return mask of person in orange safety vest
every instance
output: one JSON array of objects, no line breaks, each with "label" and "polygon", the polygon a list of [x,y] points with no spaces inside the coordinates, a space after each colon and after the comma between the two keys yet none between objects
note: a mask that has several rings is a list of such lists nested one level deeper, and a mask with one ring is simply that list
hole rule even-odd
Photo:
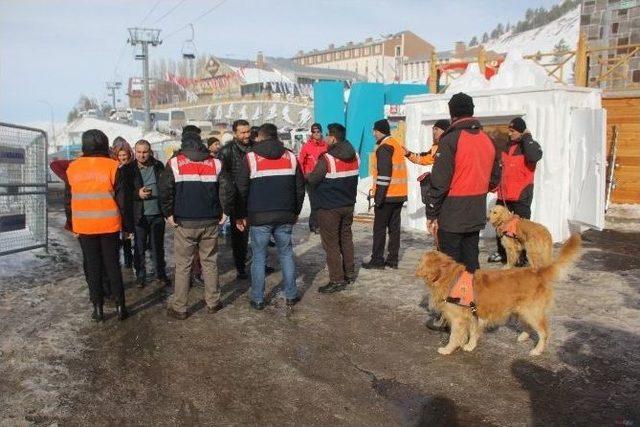
[{"label": "person in orange safety vest", "polygon": [[121,321],[129,316],[126,309],[123,284],[119,261],[119,236],[123,226],[122,222],[125,205],[125,184],[116,161],[109,157],[109,145],[107,136],[100,130],[92,129],[82,133],[82,156],[71,162],[67,170],[68,183],[65,190],[65,209],[72,231],[78,238],[86,266],[85,273],[90,292],[90,298],[93,305],[92,317],[96,322],[104,321],[104,292],[102,286],[102,276],[108,276],[113,298],[115,299],[117,316]]}]

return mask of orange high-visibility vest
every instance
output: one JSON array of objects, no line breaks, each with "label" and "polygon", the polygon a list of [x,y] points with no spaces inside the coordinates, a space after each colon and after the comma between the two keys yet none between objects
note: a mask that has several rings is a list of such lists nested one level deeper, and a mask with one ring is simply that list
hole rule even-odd
[{"label": "orange high-visibility vest", "polygon": [[402,197],[406,197],[408,193],[407,184],[407,170],[405,162],[404,150],[401,144],[394,138],[389,136],[382,140],[376,149],[376,152],[383,145],[388,145],[394,148],[392,159],[392,177],[378,177],[377,172],[377,157],[374,155],[372,159],[372,194],[375,195],[378,179],[381,182],[389,182],[389,187],[386,196],[387,198]]},{"label": "orange high-visibility vest", "polygon": [[113,233],[121,230],[121,220],[120,211],[115,199],[115,181],[119,163],[107,157],[80,157],[72,162],[67,170],[67,175],[71,191],[72,228],[75,233],[82,234],[94,234]]}]

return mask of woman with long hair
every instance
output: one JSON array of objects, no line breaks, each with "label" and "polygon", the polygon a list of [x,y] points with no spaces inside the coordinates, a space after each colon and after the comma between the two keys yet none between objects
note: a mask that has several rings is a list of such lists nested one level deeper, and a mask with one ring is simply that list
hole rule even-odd
[{"label": "woman with long hair", "polygon": [[[122,137],[119,136],[114,139],[110,152],[111,157],[119,163],[119,169],[120,169],[126,184],[126,193],[127,203],[125,211],[125,215],[129,215],[132,220],[133,214],[131,207],[133,198],[132,191],[132,183],[130,179],[125,166],[130,164],[134,159],[133,151],[129,143]],[[122,248],[125,268],[130,269],[133,267],[132,236],[133,230],[123,229],[120,242]],[[133,223],[133,221],[122,221],[128,223]]]}]

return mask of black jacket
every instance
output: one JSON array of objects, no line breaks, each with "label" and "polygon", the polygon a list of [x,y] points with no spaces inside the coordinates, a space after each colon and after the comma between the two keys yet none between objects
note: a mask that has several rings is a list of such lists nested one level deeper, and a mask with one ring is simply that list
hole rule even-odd
[{"label": "black jacket", "polygon": [[[467,132],[473,136],[483,132],[480,123],[474,118],[467,118],[455,121],[441,137],[432,172],[427,178],[426,191],[426,214],[428,219],[438,219],[439,228],[445,231],[459,233],[475,232],[483,229],[486,223],[486,196],[487,192],[495,189],[500,181],[501,174],[500,161],[501,155],[499,150],[495,149],[495,144],[491,143],[495,152],[489,178],[486,189],[483,194],[455,196],[449,196],[449,192],[456,167],[456,154],[459,140],[463,131]],[[476,176],[465,176],[465,180],[475,181]],[[474,159],[464,159],[468,162],[474,162]]]},{"label": "black jacket", "polygon": [[[315,204],[319,209],[334,209],[354,205],[356,201],[358,181],[358,170],[353,171],[354,175],[338,177],[326,178],[328,172],[327,161],[324,153],[319,159],[314,168],[306,177],[309,184],[312,190],[309,194],[314,196]],[[345,162],[354,162],[355,168],[356,153],[352,145],[347,141],[343,141],[329,146],[326,154]]]},{"label": "black jacket", "polygon": [[235,181],[235,177],[237,172],[244,163],[246,153],[252,151],[252,144],[245,145],[234,139],[222,147],[218,153],[218,158],[222,163],[222,173],[220,176],[220,200],[225,214],[231,217],[237,218],[240,205],[237,188]]},{"label": "black jacket", "polygon": [[[127,180],[122,172],[122,168],[119,168],[116,173],[114,190],[115,194],[115,200],[119,208],[122,222],[122,231],[127,232],[134,232],[134,225],[132,221],[132,215],[130,215],[130,209],[131,205],[129,200],[130,192]],[[67,180],[65,182],[64,205],[67,223],[71,229],[72,220],[71,197],[72,199],[71,188]],[[82,157],[105,157],[109,158],[108,154],[99,153],[94,154],[86,154]]]},{"label": "black jacket", "polygon": [[[243,159],[235,175],[235,182],[238,192],[238,196],[236,200],[238,207],[237,214],[237,218],[248,218],[250,225],[283,224],[292,224],[296,222],[303,205],[305,194],[305,183],[303,174],[298,164],[296,169],[294,190],[290,196],[293,200],[293,209],[280,210],[276,210],[265,212],[248,212],[247,207],[249,200],[251,188],[250,171],[247,162]],[[281,141],[277,140],[268,140],[257,143],[252,147],[252,151],[258,155],[270,159],[277,159],[282,157],[286,149]],[[273,192],[277,192],[281,189],[273,188]]]},{"label": "black jacket", "polygon": [[[356,157],[356,153],[352,145],[347,141],[342,141],[328,147],[327,153],[341,160],[348,161],[352,160]],[[312,187],[316,187],[324,178],[327,172],[327,166],[325,161],[318,161],[313,171],[307,175],[307,181]]]},{"label": "black jacket", "polygon": [[[176,184],[174,174],[169,162],[161,174],[158,184],[160,195],[160,205],[162,213],[166,217],[173,216],[175,212],[176,194]],[[192,161],[199,162],[211,157],[209,151],[201,144],[195,144],[189,145],[183,142],[181,149],[177,154],[183,154]],[[219,204],[216,185],[214,191],[215,200],[211,200],[211,194],[203,194],[199,197],[193,197],[194,209],[198,207],[198,203],[210,202],[215,204]],[[203,226],[213,224],[219,219],[220,215],[213,215],[217,218],[202,218],[198,221],[191,221],[193,226]],[[205,186],[201,186],[205,192]],[[199,221],[199,225],[194,223]]]},{"label": "black jacket", "polygon": [[[137,224],[144,214],[144,200],[156,200],[160,205],[159,196],[153,196],[147,199],[141,199],[139,195],[140,189],[144,187],[143,178],[136,160],[122,167],[121,169],[130,187],[131,195],[131,213],[133,216],[134,223]],[[160,177],[165,168],[163,163],[153,157],[150,157],[149,162],[153,167],[158,187],[160,181]]]}]

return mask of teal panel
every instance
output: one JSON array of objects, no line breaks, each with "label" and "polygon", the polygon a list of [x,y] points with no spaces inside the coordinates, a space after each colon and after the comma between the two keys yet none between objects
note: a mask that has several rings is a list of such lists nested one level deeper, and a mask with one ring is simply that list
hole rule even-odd
[{"label": "teal panel", "polygon": [[410,95],[416,95],[425,94],[429,93],[427,84],[387,84],[385,87],[385,104],[390,105],[399,105],[404,103],[405,96]]},{"label": "teal panel", "polygon": [[323,129],[326,133],[327,125],[331,123],[337,123],[345,125],[344,83],[336,81],[325,81],[323,82],[317,82],[313,84],[314,94],[314,121],[320,123],[323,127]]},{"label": "teal panel", "polygon": [[347,110],[346,118],[347,138],[351,143],[359,154],[361,159],[360,176],[365,177],[369,175],[369,156],[375,147],[375,140],[372,133],[373,123],[378,120],[384,118],[384,109],[385,89],[383,84],[379,83],[354,83],[351,88]]}]

